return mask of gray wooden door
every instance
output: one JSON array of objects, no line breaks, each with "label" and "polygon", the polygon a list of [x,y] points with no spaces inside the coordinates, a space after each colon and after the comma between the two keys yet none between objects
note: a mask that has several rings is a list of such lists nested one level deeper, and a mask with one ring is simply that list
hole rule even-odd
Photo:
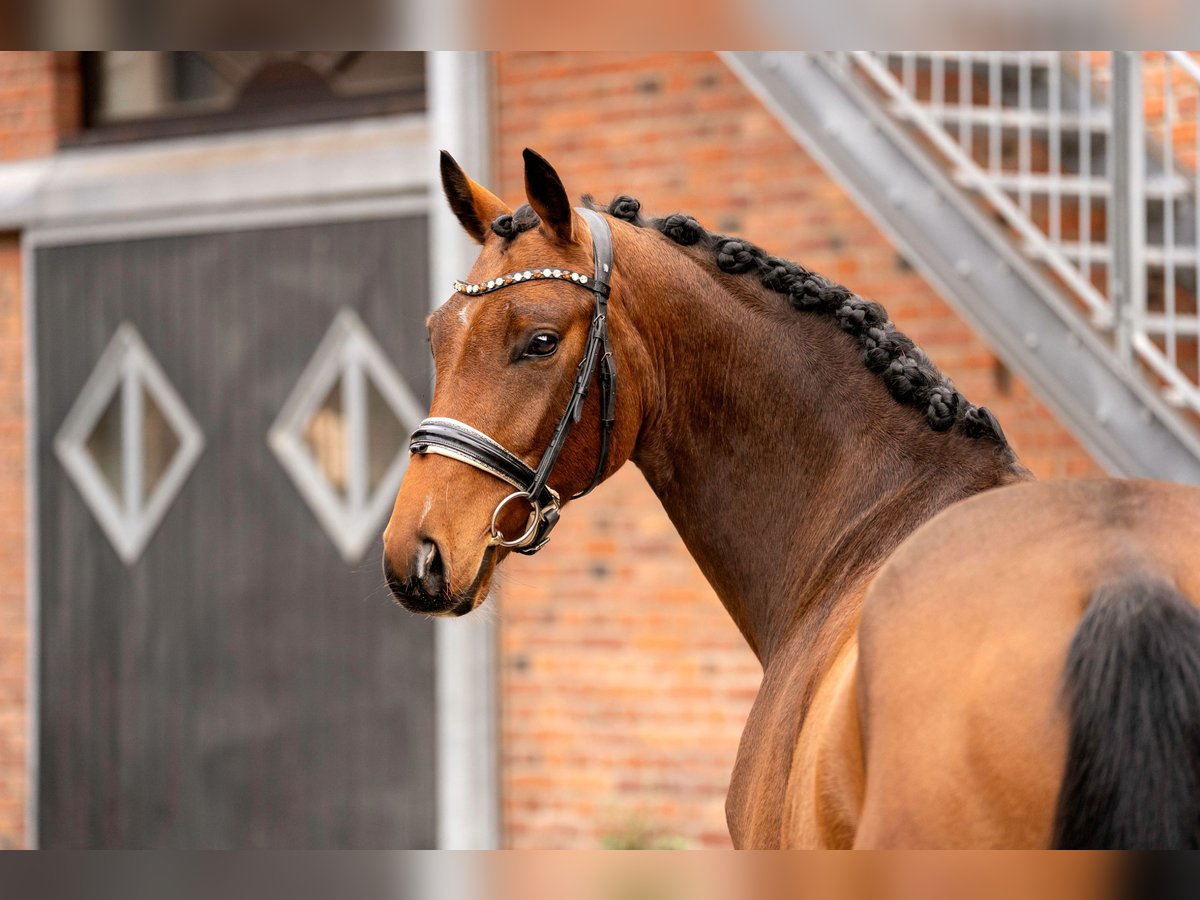
[{"label": "gray wooden door", "polygon": [[[432,847],[436,838],[433,625],[393,606],[381,584],[379,539],[354,562],[347,562],[269,447],[268,432],[339,312],[351,309],[422,405],[428,401],[429,372],[423,325],[428,294],[426,221],[406,218],[38,248],[36,256],[40,654],[38,813],[43,847]],[[55,439],[120,326],[131,325],[203,435],[202,450],[135,560],[125,563],[55,450]],[[146,400],[146,422],[162,412]],[[147,488],[160,475],[147,467]]]}]

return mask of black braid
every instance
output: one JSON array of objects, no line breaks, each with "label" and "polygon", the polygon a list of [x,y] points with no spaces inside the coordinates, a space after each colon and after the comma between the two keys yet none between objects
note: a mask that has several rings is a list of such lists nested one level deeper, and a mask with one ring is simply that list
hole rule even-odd
[{"label": "black braid", "polygon": [[983,407],[971,406],[963,415],[963,424],[965,432],[972,437],[987,437],[1002,444],[1007,444],[1006,439],[999,423],[991,411]]},{"label": "black braid", "polygon": [[674,214],[663,219],[654,221],[654,225],[665,235],[677,243],[687,246],[694,245],[708,235],[696,219],[691,216],[683,214]]},{"label": "black braid", "polygon": [[[640,202],[626,195],[617,196],[608,206],[607,213],[636,225],[652,227],[682,246],[700,245],[713,251],[718,270],[731,274],[756,273],[766,289],[786,296],[793,308],[832,315],[841,329],[857,339],[863,364],[882,377],[893,397],[920,410],[933,431],[945,432],[957,424],[968,437],[988,439],[1007,449],[1007,442],[993,413],[970,403],[908,337],[895,328],[882,305],[861,297],[794,262],[765,254],[763,250],[745,239],[708,233],[691,215],[677,214],[646,220],[640,214]],[[590,197],[583,198],[590,207],[597,208]]]},{"label": "black braid", "polygon": [[513,211],[513,213],[499,216],[491,224],[492,231],[500,237],[510,240],[518,236],[519,234],[537,227],[540,220],[530,205],[526,204]]},{"label": "black braid", "polygon": [[491,224],[491,228],[494,233],[502,238],[509,239],[515,238],[519,232],[514,222],[513,216],[509,214],[498,216]]},{"label": "black braid", "polygon": [[615,217],[638,225],[642,225],[640,214],[640,203],[637,199],[627,195],[619,195],[609,204],[608,212]]},{"label": "black braid", "polygon": [[925,412],[927,420],[935,431],[946,431],[956,422],[959,405],[965,400],[960,393],[939,385],[930,392],[929,400]]},{"label": "black braid", "polygon": [[764,255],[760,249],[750,243],[734,238],[719,240],[716,246],[716,258],[718,267],[723,271],[732,274],[741,274],[757,267]]}]

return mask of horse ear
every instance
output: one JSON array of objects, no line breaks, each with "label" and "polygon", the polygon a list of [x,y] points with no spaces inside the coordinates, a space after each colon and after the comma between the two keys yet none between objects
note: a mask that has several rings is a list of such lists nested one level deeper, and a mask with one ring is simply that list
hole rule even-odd
[{"label": "horse ear", "polygon": [[482,244],[493,220],[502,215],[511,214],[511,209],[492,193],[468,177],[450,154],[442,150],[440,162],[441,176],[444,193],[451,208],[467,233],[477,242]]},{"label": "horse ear", "polygon": [[572,210],[567,193],[557,173],[547,160],[527,147],[524,151],[526,196],[531,206],[538,215],[547,235],[568,244],[572,238]]}]

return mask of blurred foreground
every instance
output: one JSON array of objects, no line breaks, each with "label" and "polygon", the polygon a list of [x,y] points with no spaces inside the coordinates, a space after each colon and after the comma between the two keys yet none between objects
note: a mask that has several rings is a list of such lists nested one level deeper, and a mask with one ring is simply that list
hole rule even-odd
[{"label": "blurred foreground", "polygon": [[1021,0],[1001,6],[976,0],[914,0],[901,4],[864,0],[835,4],[798,4],[761,0],[733,7],[710,0],[674,0],[650,5],[630,0],[614,0],[601,6],[566,7],[543,0],[513,0],[501,5],[460,0],[424,5],[406,0],[355,0],[333,5],[310,0],[215,0],[205,4],[176,0],[151,5],[133,0],[49,0],[40,4],[19,0],[6,11],[0,7],[0,39],[6,47],[150,46],[168,44],[193,47],[278,48],[302,43],[318,34],[323,48],[413,49],[431,46],[459,49],[529,49],[554,45],[566,49],[652,49],[670,34],[672,46],[714,46],[731,49],[913,46],[968,49],[1019,46],[1046,49],[1091,45],[1139,47],[1187,44],[1200,18],[1195,5],[1173,0],[1136,4],[1128,0],[1059,0],[1053,4]]},{"label": "blurred foreground", "polygon": [[1157,854],[1059,854],[1002,852],[841,854],[713,854],[509,853],[291,853],[89,855],[7,856],[0,878],[8,896],[146,900],[162,898],[246,900],[392,897],[419,900],[735,900],[807,896],[830,900],[954,900],[967,896],[981,900],[1095,900],[1103,898],[1191,896],[1194,879],[1184,858]]}]

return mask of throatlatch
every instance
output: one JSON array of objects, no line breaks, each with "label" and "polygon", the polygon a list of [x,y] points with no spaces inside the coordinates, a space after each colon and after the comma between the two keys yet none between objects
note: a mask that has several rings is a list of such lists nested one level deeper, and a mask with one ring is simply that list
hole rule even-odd
[{"label": "throatlatch", "polygon": [[[594,272],[589,276],[556,267],[519,271],[479,284],[454,281],[455,292],[471,295],[483,294],[516,284],[539,280],[564,280],[591,289],[596,304],[583,355],[578,367],[570,398],[549,443],[535,469],[486,434],[454,418],[434,417],[425,419],[410,438],[410,451],[415,454],[435,453],[469,464],[512,485],[517,490],[503,499],[493,512],[490,527],[492,543],[530,556],[542,548],[559,518],[562,498],[547,484],[573,425],[581,419],[585,398],[593,377],[597,377],[601,391],[600,450],[592,482],[575,497],[586,495],[598,485],[606,471],[615,416],[615,372],[606,317],[613,257],[611,230],[604,216],[581,207],[577,211],[587,222],[592,236]],[[528,501],[532,510],[524,533],[511,541],[497,528],[500,511],[514,499]]]}]

